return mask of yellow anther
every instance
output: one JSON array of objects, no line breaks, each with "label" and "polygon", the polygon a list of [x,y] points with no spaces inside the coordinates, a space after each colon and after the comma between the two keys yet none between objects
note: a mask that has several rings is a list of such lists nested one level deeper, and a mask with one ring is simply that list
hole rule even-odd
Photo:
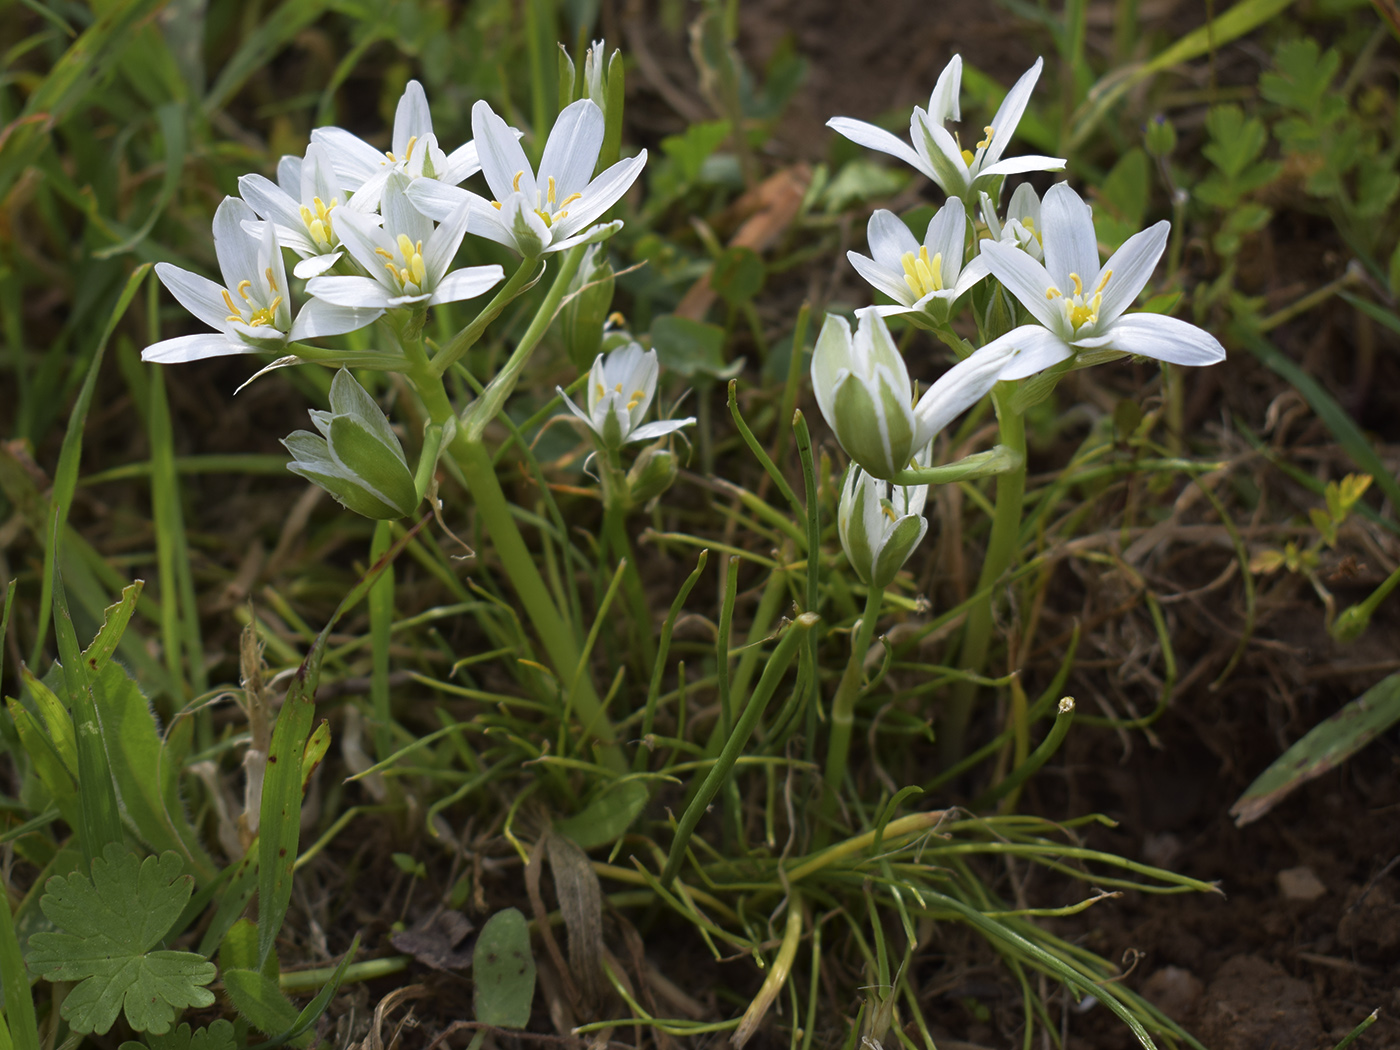
[{"label": "yellow anther", "polygon": [[622,392],[623,386],[622,382],[618,382],[615,386],[615,392],[620,393]]},{"label": "yellow anther", "polygon": [[1106,286],[1112,275],[1113,271],[1109,270],[1105,270],[1094,288],[1094,291],[1097,297],[1105,290]]},{"label": "yellow anther", "polygon": [[990,143],[994,135],[994,128],[990,125],[984,127],[985,138],[976,144],[978,149],[985,149]]},{"label": "yellow anther", "polygon": [[596,395],[599,399],[606,395],[606,389],[603,384],[596,384]]},{"label": "yellow anther", "polygon": [[635,394],[629,401],[626,406],[626,410],[629,412],[636,408],[641,401],[639,394]]},{"label": "yellow anther", "polygon": [[397,163],[398,159],[393,152],[386,151],[385,155],[388,160],[393,163]]},{"label": "yellow anther", "polygon": [[1046,296],[1047,300],[1053,300],[1057,298],[1063,298],[1062,294],[1058,288],[1054,286],[1050,286],[1046,292]]},{"label": "yellow anther", "polygon": [[251,298],[248,290],[252,285],[252,281],[246,279],[239,282],[236,290],[245,302],[251,302]]},{"label": "yellow anther", "polygon": [[410,160],[413,148],[417,140],[417,136],[411,136],[407,144],[404,160],[406,162]]},{"label": "yellow anther", "polygon": [[632,395],[633,401],[637,400],[644,399],[646,395],[644,390],[635,390]]},{"label": "yellow anther", "polygon": [[502,207],[501,202],[494,200],[490,202],[492,206],[495,210],[500,211]]},{"label": "yellow anther", "polygon": [[414,246],[406,234],[398,234],[396,243],[400,252],[406,263],[414,251]]},{"label": "yellow anther", "polygon": [[930,259],[927,247],[923,245],[916,256],[914,252],[905,252],[901,258],[906,283],[917,299],[932,292],[945,290],[941,272],[941,253],[937,253]]},{"label": "yellow anther", "polygon": [[563,199],[558,205],[560,207],[566,207],[574,201],[582,198],[582,194],[577,192],[576,192]]},{"label": "yellow anther", "polygon": [[892,508],[887,504],[882,504],[882,510],[889,519],[891,521],[897,521],[897,517]]},{"label": "yellow anther", "polygon": [[226,288],[222,290],[223,299],[231,314],[239,314],[238,308],[234,302],[228,290]]},{"label": "yellow anther", "polygon": [[514,191],[519,191],[519,184],[525,172],[522,170],[516,173],[513,179],[512,186]]},{"label": "yellow anther", "polygon": [[265,269],[265,276],[269,286],[274,292],[279,291],[276,282],[273,269],[270,266]]},{"label": "yellow anther", "polygon": [[1083,288],[1082,281],[1079,275],[1075,273],[1070,273],[1069,276],[1075,287],[1075,296],[1082,296],[1083,292]]},{"label": "yellow anther", "polygon": [[413,283],[417,284],[420,288],[424,285],[426,274],[425,264],[421,254],[415,253],[410,262],[413,278]]},{"label": "yellow anther", "polygon": [[375,254],[392,261],[394,258],[393,254],[389,251],[381,247],[376,247],[374,250]]},{"label": "yellow anther", "polygon": [[555,202],[556,192],[556,181],[554,175],[549,175],[547,182],[547,202],[553,206]]},{"label": "yellow anther", "polygon": [[625,325],[625,316],[619,311],[615,311],[606,318],[606,323],[614,324],[621,326]]}]

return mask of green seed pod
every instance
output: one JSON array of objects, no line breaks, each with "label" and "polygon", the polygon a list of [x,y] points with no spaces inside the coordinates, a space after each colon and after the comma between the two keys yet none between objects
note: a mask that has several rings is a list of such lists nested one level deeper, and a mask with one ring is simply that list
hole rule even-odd
[{"label": "green seed pod", "polygon": [[642,451],[627,475],[630,497],[634,504],[642,504],[663,493],[672,485],[679,473],[675,454],[668,449],[650,446]]},{"label": "green seed pod", "polygon": [[591,245],[587,250],[571,289],[572,295],[563,312],[563,332],[566,347],[572,361],[580,371],[588,369],[601,348],[604,325],[610,313],[615,285],[612,268],[605,249],[600,245]]}]

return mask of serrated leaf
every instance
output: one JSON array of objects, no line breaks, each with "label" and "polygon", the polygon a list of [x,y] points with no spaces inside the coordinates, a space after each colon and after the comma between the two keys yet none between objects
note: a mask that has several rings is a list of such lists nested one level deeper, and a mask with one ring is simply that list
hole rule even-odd
[{"label": "serrated leaf", "polygon": [[475,1020],[486,1024],[508,1028],[524,1028],[530,1019],[537,970],[530,949],[528,927],[521,911],[511,908],[493,914],[478,935],[473,959]]},{"label": "serrated leaf", "polygon": [[166,1034],[179,1009],[211,1005],[215,996],[205,987],[217,974],[214,965],[195,953],[168,950],[152,951],[180,915],[193,890],[193,879],[183,874],[181,858],[173,851],[141,861],[118,843],[109,843],[91,865],[91,878],[81,872],[49,879],[40,906],[46,916],[64,932],[35,934],[30,940],[29,966],[46,979],[79,982],[66,998],[60,1011],[74,1031],[106,1034],[122,1009],[133,1030]]},{"label": "serrated leaf", "polygon": [[188,1023],[182,1024],[165,1035],[149,1034],[147,1045],[134,1040],[121,1043],[120,1050],[147,1050],[147,1046],[152,1050],[235,1050],[236,1044],[234,1028],[229,1020],[219,1019],[207,1026],[192,1030]]},{"label": "serrated leaf", "polygon": [[246,969],[226,969],[223,973],[225,993],[239,1014],[259,1030],[271,1036],[289,1030],[295,1025],[298,1015],[297,1009],[280,991],[277,980],[257,971]]}]

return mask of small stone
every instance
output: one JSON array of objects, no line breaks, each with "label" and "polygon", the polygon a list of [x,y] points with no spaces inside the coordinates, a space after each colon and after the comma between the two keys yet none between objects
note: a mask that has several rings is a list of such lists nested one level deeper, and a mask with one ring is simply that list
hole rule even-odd
[{"label": "small stone", "polygon": [[1313,901],[1325,895],[1327,891],[1325,886],[1311,868],[1303,866],[1278,871],[1277,878],[1280,891],[1284,899],[1303,901]]},{"label": "small stone", "polygon": [[1193,1018],[1204,989],[1201,981],[1188,970],[1175,966],[1165,966],[1148,977],[1141,989],[1141,994],[1175,1021],[1189,1023]]}]

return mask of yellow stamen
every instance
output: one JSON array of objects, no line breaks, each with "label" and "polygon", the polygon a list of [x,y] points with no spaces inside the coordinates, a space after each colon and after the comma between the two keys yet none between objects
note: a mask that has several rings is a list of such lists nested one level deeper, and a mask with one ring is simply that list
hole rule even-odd
[{"label": "yellow stamen", "polygon": [[941,269],[941,252],[930,258],[926,246],[921,246],[917,255],[912,252],[905,252],[901,258],[906,283],[917,299],[932,292],[945,290]]},{"label": "yellow stamen", "polygon": [[1063,297],[1061,292],[1057,287],[1052,285],[1047,289],[1046,296],[1047,300],[1052,300]]},{"label": "yellow stamen", "polygon": [[385,155],[388,160],[393,163],[397,163],[398,159],[393,152],[386,151]]},{"label": "yellow stamen", "polygon": [[[222,292],[223,299],[231,314],[238,315],[239,311],[226,287]],[[232,317],[228,319],[242,319]]]},{"label": "yellow stamen", "polygon": [[558,203],[559,208],[566,207],[574,201],[581,199],[583,195],[577,192],[570,195]]},{"label": "yellow stamen", "polygon": [[994,135],[994,128],[990,125],[984,127],[985,138],[976,144],[978,149],[985,149],[990,143]]},{"label": "yellow stamen", "polygon": [[1099,295],[1104,291],[1108,282],[1112,275],[1113,271],[1109,270],[1105,270],[1094,288],[1095,295]]},{"label": "yellow stamen", "polygon": [[621,393],[624,385],[620,382],[615,385],[615,392]]},{"label": "yellow stamen", "polygon": [[606,389],[603,384],[596,384],[596,395],[599,399],[606,395]]},{"label": "yellow stamen", "polygon": [[237,290],[239,295],[243,298],[245,302],[252,302],[248,290],[252,287],[252,282],[246,279],[238,283]]},{"label": "yellow stamen", "polygon": [[411,159],[412,150],[417,140],[417,136],[411,136],[407,144],[404,160],[407,162]]},{"label": "yellow stamen", "polygon": [[502,207],[501,202],[494,200],[490,202],[492,206],[495,210],[500,211]]},{"label": "yellow stamen", "polygon": [[386,259],[393,260],[394,257],[392,253],[381,247],[377,247],[374,249],[374,253]]},{"label": "yellow stamen", "polygon": [[279,290],[275,280],[273,268],[269,266],[265,271],[265,276],[270,287],[275,292]]},{"label": "yellow stamen", "polygon": [[1083,292],[1083,288],[1082,281],[1079,275],[1075,273],[1070,273],[1069,276],[1075,287],[1075,296],[1082,296]]},{"label": "yellow stamen", "polygon": [[552,205],[554,204],[556,195],[556,181],[554,176],[550,175],[547,181],[547,202]]},{"label": "yellow stamen", "polygon": [[524,169],[516,173],[513,179],[512,186],[514,191],[519,191],[519,185],[524,173]]},{"label": "yellow stamen", "polygon": [[961,155],[966,165],[971,167],[975,159],[975,156],[972,151],[965,149],[961,151]]}]

